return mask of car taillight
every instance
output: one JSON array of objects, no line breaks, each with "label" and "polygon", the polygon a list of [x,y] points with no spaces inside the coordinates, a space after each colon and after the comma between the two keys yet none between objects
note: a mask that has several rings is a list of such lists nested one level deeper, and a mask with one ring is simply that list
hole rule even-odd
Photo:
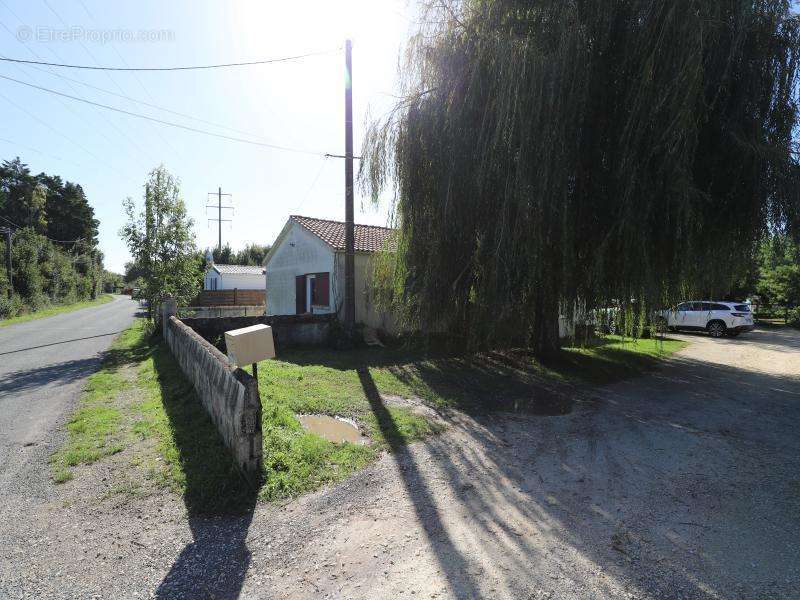
[{"label": "car taillight", "polygon": [[737,312],[731,312],[731,315],[735,317],[745,317],[749,315],[749,313]]}]

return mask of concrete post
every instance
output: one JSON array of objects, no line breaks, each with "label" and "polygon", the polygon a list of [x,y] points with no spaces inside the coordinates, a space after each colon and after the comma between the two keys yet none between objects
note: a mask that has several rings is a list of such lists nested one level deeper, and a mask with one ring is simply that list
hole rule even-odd
[{"label": "concrete post", "polygon": [[167,330],[170,316],[177,315],[177,301],[173,298],[168,297],[163,300],[161,307],[162,329],[162,335],[165,340],[167,337]]}]

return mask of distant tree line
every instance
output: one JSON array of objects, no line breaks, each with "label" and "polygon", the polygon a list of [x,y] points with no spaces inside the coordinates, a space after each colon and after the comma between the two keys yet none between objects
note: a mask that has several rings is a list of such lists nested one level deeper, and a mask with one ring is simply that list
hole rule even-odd
[{"label": "distant tree line", "polygon": [[103,284],[103,256],[97,246],[98,222],[81,186],[44,173],[33,175],[27,165],[18,158],[0,164],[0,226],[12,228],[13,298],[8,298],[9,283],[5,268],[5,239],[0,240],[0,249],[3,258],[0,276],[0,318],[7,318],[22,312],[40,309],[50,304],[69,303],[96,297]]},{"label": "distant tree line", "polygon": [[119,293],[125,287],[124,276],[121,274],[105,270],[103,272],[103,291],[109,293]]},{"label": "distant tree line", "polygon": [[250,266],[258,266],[262,265],[271,247],[270,245],[249,244],[239,251],[235,251],[227,244],[221,248],[214,248],[212,252],[213,256],[214,262],[220,264],[228,264]]}]

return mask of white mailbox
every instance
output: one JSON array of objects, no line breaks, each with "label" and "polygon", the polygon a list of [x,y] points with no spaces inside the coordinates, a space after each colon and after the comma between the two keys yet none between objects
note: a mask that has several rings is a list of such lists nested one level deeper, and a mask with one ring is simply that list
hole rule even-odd
[{"label": "white mailbox", "polygon": [[225,332],[225,338],[228,357],[232,362],[238,366],[254,364],[262,360],[276,357],[271,327],[263,324],[260,324]]}]

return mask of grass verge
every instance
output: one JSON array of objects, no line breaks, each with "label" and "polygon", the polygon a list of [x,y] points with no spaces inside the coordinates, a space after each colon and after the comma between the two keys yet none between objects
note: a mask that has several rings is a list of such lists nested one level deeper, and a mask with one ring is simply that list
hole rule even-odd
[{"label": "grass verge", "polygon": [[109,294],[103,294],[94,300],[90,300],[69,304],[53,306],[42,310],[28,313],[0,321],[0,327],[4,327],[10,325],[35,320],[94,306],[101,305],[113,301],[113,296]]},{"label": "grass verge", "polygon": [[[146,322],[141,318],[114,343],[97,373],[91,376],[77,410],[67,424],[67,441],[51,458],[53,480],[63,483],[74,477],[74,466],[91,463],[126,450],[130,456],[126,461],[140,471],[134,476],[183,495],[190,510],[201,512],[219,512],[242,509],[253,500],[253,490],[240,474],[211,421],[165,344],[149,346]],[[372,461],[386,445],[367,407],[339,396],[339,405],[327,407],[326,413],[357,418],[369,430],[375,443],[370,445],[334,444],[302,428],[295,413],[296,405],[265,392],[262,384],[264,458],[265,472],[258,496],[263,499],[272,500],[295,496],[346,477]],[[403,408],[391,408],[391,413],[399,425],[397,438],[404,442],[419,439],[437,428],[426,419]],[[131,487],[123,480],[134,473],[119,471],[119,480],[110,487],[120,493]]]},{"label": "grass verge", "polygon": [[[121,452],[120,461],[137,470],[134,480],[125,479],[133,472],[123,468],[107,493],[121,493],[130,488],[141,494],[143,480],[183,495],[189,509],[198,512],[219,512],[244,509],[258,498],[272,500],[295,496],[347,477],[373,460],[381,450],[424,438],[439,429],[433,421],[386,397],[419,398],[436,407],[476,407],[504,409],[498,399],[534,396],[543,381],[580,378],[593,383],[611,381],[637,374],[683,346],[682,342],[606,338],[588,346],[565,349],[551,364],[541,365],[523,351],[457,356],[430,356],[402,349],[362,349],[340,352],[325,349],[285,352],[279,360],[263,361],[259,366],[259,384],[261,392],[264,463],[263,485],[257,491],[244,481],[204,410],[165,344],[150,346],[145,320],[139,320],[113,344],[98,373],[91,376],[80,405],[68,424],[67,443],[52,458],[53,480],[65,481],[72,477],[74,466],[91,463]],[[303,413],[327,414],[356,420],[374,441],[371,445],[334,444],[302,428],[296,415]]]},{"label": "grass verge", "polygon": [[144,341],[146,334],[145,322],[138,319],[134,326],[123,332],[114,342],[102,361],[100,369],[88,378],[87,385],[77,409],[67,423],[67,438],[65,444],[51,456],[52,479],[59,483],[67,481],[73,477],[72,467],[82,464],[91,464],[99,459],[121,451],[125,447],[126,437],[122,424],[125,411],[120,397],[132,388],[132,383],[124,368],[141,360],[147,351]]}]

